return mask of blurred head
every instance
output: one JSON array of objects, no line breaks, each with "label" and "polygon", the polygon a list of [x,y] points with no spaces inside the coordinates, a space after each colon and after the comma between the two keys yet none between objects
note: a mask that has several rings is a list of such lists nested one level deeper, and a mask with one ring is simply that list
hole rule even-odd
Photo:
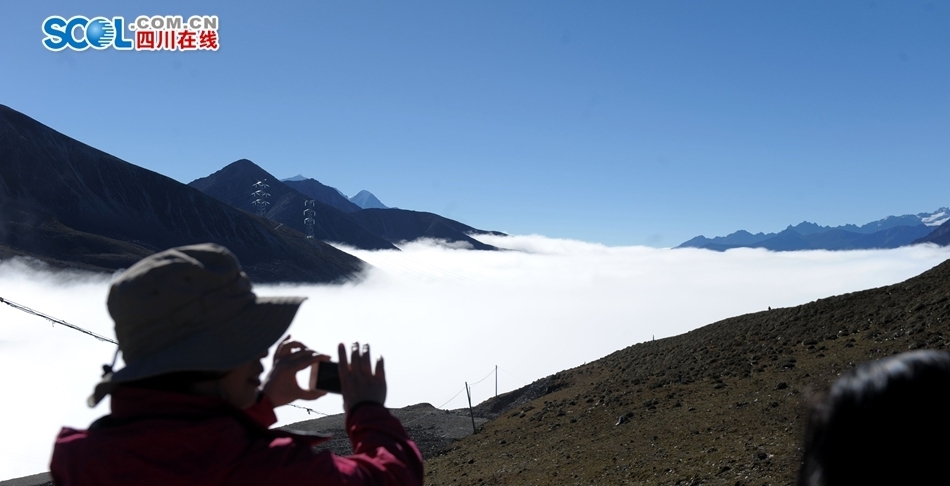
[{"label": "blurred head", "polygon": [[125,382],[119,385],[131,387],[217,397],[240,409],[246,408],[256,403],[258,390],[261,384],[260,376],[264,369],[261,361],[266,355],[266,351],[256,358],[230,370],[220,371],[189,371],[165,373],[155,376],[129,382]]},{"label": "blurred head", "polygon": [[798,480],[798,486],[829,486],[849,484],[930,484],[937,478],[945,478],[944,462],[950,452],[950,353],[934,351],[915,351],[862,365],[834,383],[827,396],[812,408],[806,432],[803,459]]},{"label": "blurred head", "polygon": [[[266,352],[258,358],[250,361],[232,370],[218,381],[216,388],[219,396],[232,405],[241,409],[247,408],[256,402],[259,387],[261,383],[260,376],[264,370],[261,360],[266,356]],[[211,394],[209,389],[205,394]]]},{"label": "blurred head", "polygon": [[266,352],[260,356],[224,373],[220,376],[204,381],[191,382],[183,391],[189,393],[207,396],[216,396],[229,403],[236,408],[243,409],[252,405],[256,402],[259,388],[261,384],[260,376],[264,370],[261,360],[266,356]]},{"label": "blurred head", "polygon": [[124,368],[106,374],[90,399],[92,407],[118,385],[135,382],[159,387],[189,389],[211,383],[224,389],[223,398],[233,393],[241,403],[249,393],[250,383],[259,383],[259,376],[263,369],[259,361],[287,329],[304,297],[258,297],[251,291],[251,284],[234,255],[224,247],[212,243],[174,248],[146,257],[118,276],[111,286],[107,304],[114,322],[117,341],[125,363]]}]

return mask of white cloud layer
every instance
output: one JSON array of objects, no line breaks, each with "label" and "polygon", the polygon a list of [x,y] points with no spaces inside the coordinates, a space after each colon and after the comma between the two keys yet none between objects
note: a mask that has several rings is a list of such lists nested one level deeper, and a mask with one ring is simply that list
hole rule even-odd
[{"label": "white cloud layer", "polygon": [[[463,386],[487,377],[498,364],[499,392],[512,390],[541,377],[588,362],[634,343],[676,335],[730,316],[777,307],[794,306],[828,296],[890,284],[912,277],[950,258],[950,249],[926,246],[876,251],[774,253],[757,249],[739,249],[721,253],[692,249],[671,250],[642,247],[615,247],[535,236],[479,237],[486,242],[512,251],[483,252],[452,249],[430,242],[409,243],[401,252],[347,250],[375,266],[362,283],[339,286],[264,286],[257,289],[261,295],[308,295],[290,331],[295,338],[334,356],[337,342],[368,342],[386,357],[390,407],[424,402],[455,409],[465,405]],[[83,428],[108,411],[108,400],[91,410],[83,403],[101,373],[101,365],[112,359],[114,346],[0,304],[0,368],[6,372],[6,397],[0,427],[0,481],[47,470],[51,445],[61,425]],[[115,334],[105,306],[108,276],[58,272],[37,272],[17,261],[0,262],[0,296],[110,337]],[[340,398],[332,397],[301,404],[326,413],[340,412]],[[480,402],[495,393],[492,376],[473,387],[473,401]],[[284,407],[277,412],[282,424],[308,419],[305,411]]]}]

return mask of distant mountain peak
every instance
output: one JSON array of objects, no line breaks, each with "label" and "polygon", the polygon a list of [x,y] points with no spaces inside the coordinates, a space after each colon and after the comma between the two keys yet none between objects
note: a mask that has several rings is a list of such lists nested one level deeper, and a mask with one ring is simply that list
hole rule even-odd
[{"label": "distant mountain peak", "polygon": [[891,216],[859,226],[851,224],[832,227],[804,221],[796,225],[789,225],[782,232],[765,234],[759,233],[753,235],[743,230],[724,236],[709,238],[701,236],[689,240],[678,246],[721,250],[740,247],[759,247],[781,251],[804,249],[848,249],[871,248],[891,248],[911,244],[931,232],[937,227],[950,221],[950,209],[943,207],[935,211],[897,216]]},{"label": "distant mountain peak", "polygon": [[232,167],[232,166],[236,167],[240,167],[251,166],[259,168],[255,163],[248,159],[242,158],[225,166],[225,168]]},{"label": "distant mountain peak", "polygon": [[942,207],[931,213],[920,213],[917,215],[926,226],[939,226],[948,221],[950,221],[950,208]]},{"label": "distant mountain peak", "polygon": [[803,221],[797,225],[793,226],[789,225],[786,230],[791,230],[803,235],[813,234],[819,232],[824,231],[830,228],[820,226],[818,224],[806,221]]},{"label": "distant mountain peak", "polygon": [[367,190],[361,190],[358,194],[348,199],[352,202],[363,209],[389,209],[377,197]]},{"label": "distant mountain peak", "polygon": [[279,180],[282,182],[292,181],[293,182],[306,181],[304,180],[310,179],[300,174],[299,174],[292,177]]}]

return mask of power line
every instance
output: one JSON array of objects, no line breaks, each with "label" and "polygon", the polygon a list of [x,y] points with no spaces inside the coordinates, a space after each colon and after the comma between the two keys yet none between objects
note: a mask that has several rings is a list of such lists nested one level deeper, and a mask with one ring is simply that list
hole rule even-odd
[{"label": "power line", "polygon": [[304,223],[307,228],[307,239],[314,239],[314,232],[313,227],[315,223],[314,215],[315,217],[316,213],[314,209],[315,207],[315,200],[307,200],[303,202],[305,208],[303,213],[304,217]]},{"label": "power line", "polygon": [[[441,405],[435,408],[440,409],[446,405],[451,402],[463,392],[466,391],[466,388],[463,388],[458,392],[451,398]],[[495,374],[494,370],[480,380],[476,382],[467,385],[469,388],[481,382]]]},{"label": "power line", "polygon": [[81,327],[53,317],[27,307],[5,299],[0,296],[0,303],[4,303],[16,309],[45,319],[54,324],[58,324],[78,331],[91,336],[101,341],[108,342],[114,344],[118,344],[116,341]]},{"label": "power line", "polygon": [[469,384],[470,387],[480,383],[486,379],[492,376],[495,372],[494,370],[490,372],[490,373],[480,380],[477,381]]},{"label": "power line", "polygon": [[271,204],[268,200],[270,194],[266,192],[266,189],[270,187],[266,182],[266,178],[253,184],[252,185],[252,189],[256,189],[251,193],[252,203],[256,208],[259,216],[266,218],[267,206]]},{"label": "power line", "polygon": [[461,392],[465,391],[465,387],[458,392],[451,398],[444,403],[438,407],[435,408],[440,409],[446,405],[456,398]]}]

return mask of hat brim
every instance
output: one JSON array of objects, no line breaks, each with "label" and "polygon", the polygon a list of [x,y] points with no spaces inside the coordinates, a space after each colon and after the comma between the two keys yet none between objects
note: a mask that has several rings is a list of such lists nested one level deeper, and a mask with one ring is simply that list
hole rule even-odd
[{"label": "hat brim", "polygon": [[285,333],[306,297],[258,297],[235,317],[218,326],[212,326],[187,337],[149,358],[137,360],[107,376],[96,386],[93,394],[89,399],[89,407],[94,406],[118,385],[167,373],[182,371],[227,371],[258,358]]}]

